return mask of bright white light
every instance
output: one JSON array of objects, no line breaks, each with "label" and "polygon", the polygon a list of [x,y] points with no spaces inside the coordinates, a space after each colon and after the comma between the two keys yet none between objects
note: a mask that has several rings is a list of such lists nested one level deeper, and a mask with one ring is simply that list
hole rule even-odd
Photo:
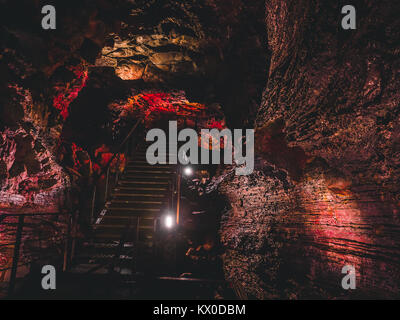
[{"label": "bright white light", "polygon": [[168,228],[172,228],[174,224],[174,220],[172,216],[170,215],[169,215],[165,217],[165,226]]},{"label": "bright white light", "polygon": [[187,176],[191,176],[193,173],[193,171],[191,167],[185,167],[184,170],[184,174]]}]

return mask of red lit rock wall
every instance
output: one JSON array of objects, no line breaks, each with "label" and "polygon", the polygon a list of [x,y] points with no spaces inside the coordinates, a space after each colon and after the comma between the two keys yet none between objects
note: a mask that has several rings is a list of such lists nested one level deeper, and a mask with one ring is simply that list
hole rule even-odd
[{"label": "red lit rock wall", "polygon": [[52,148],[48,140],[48,136],[44,134],[44,129],[39,127],[35,120],[30,117],[29,110],[32,106],[32,98],[30,92],[17,86],[9,88],[14,98],[7,103],[5,112],[12,114],[14,109],[20,108],[22,117],[16,123],[8,122],[0,133],[0,165],[1,169],[0,190],[0,211],[25,212],[58,212],[64,203],[69,184],[69,178],[60,166],[56,163]]},{"label": "red lit rock wall", "polygon": [[[69,176],[58,160],[59,137],[65,121],[69,114],[69,104],[77,98],[87,79],[87,66],[94,61],[105,41],[105,36],[115,27],[114,23],[118,21],[116,15],[123,1],[96,1],[88,0],[68,2],[58,0],[51,3],[57,10],[57,30],[42,30],[41,25],[42,14],[40,9],[49,2],[28,0],[14,1],[7,0],[0,2],[0,187],[0,212],[27,213],[39,213],[52,212],[72,213],[68,199],[71,185]],[[26,216],[20,256],[20,264],[40,258],[42,262],[59,257],[62,251],[62,237],[65,235],[67,216],[48,215],[31,218]],[[11,265],[12,247],[3,246],[14,239],[17,218],[10,216],[1,221],[0,230],[0,270]],[[0,272],[0,282],[7,280],[9,273]],[[56,252],[49,250],[51,246]]]},{"label": "red lit rock wall", "polygon": [[[249,296],[260,298],[312,298],[399,297],[400,275],[400,204],[399,200],[400,136],[399,117],[400,87],[399,34],[400,21],[395,13],[400,11],[399,5],[389,1],[352,1],[357,10],[357,30],[344,31],[341,27],[341,2],[267,0],[266,5],[266,20],[271,58],[267,84],[257,118],[259,132],[266,132],[268,137],[258,138],[256,155],[261,158],[253,174],[247,177],[232,177],[222,183],[218,189],[228,198],[232,208],[223,217],[221,228],[221,240],[226,249],[224,256],[224,268],[228,278],[241,284]],[[345,291],[341,286],[343,265],[353,265],[356,269],[357,289]]]},{"label": "red lit rock wall", "polygon": [[103,1],[96,3],[91,0],[85,0],[70,4],[60,1],[52,3],[57,9],[57,28],[53,30],[43,30],[41,26],[42,13],[41,9],[47,2],[22,0],[20,2],[10,1],[1,1],[0,7],[2,26],[0,30],[1,41],[0,48],[0,208],[19,212],[34,211],[59,211],[64,205],[65,192],[69,187],[69,179],[60,164],[56,161],[58,140],[65,121],[69,114],[70,103],[76,99],[80,91],[85,87],[88,76],[87,66],[95,60],[105,42],[106,35],[113,29],[118,21],[117,13],[121,9],[122,1]]}]

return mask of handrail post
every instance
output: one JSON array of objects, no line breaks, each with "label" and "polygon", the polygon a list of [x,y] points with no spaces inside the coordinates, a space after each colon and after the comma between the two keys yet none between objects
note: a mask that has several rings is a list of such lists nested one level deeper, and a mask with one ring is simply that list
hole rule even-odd
[{"label": "handrail post", "polygon": [[118,154],[118,159],[116,164],[115,177],[114,186],[116,186],[118,182],[119,178],[119,175],[121,160],[120,154]]},{"label": "handrail post", "polygon": [[108,196],[108,187],[109,181],[110,165],[109,167],[108,165],[107,170],[105,185],[105,196],[104,200],[106,203]]},{"label": "handrail post", "polygon": [[70,216],[68,216],[67,231],[67,236],[65,240],[64,249],[64,254],[63,267],[63,271],[64,273],[67,269],[69,264],[68,265],[69,252],[69,248],[71,237],[71,231],[72,223],[71,221],[72,217]]},{"label": "handrail post", "polygon": [[96,186],[94,186],[92,201],[92,208],[91,212],[90,223],[93,223],[94,221],[94,213],[95,207],[96,191]]},{"label": "handrail post", "polygon": [[176,221],[177,225],[179,225],[180,215],[180,205],[181,181],[181,176],[180,169],[178,169],[177,182],[177,197],[176,214]]},{"label": "handrail post", "polygon": [[107,168],[112,162],[122,149],[125,145],[135,130],[142,121],[140,118],[132,128],[128,134],[120,145],[117,150],[109,160],[101,171],[99,175],[100,177],[103,173],[105,168]]},{"label": "handrail post", "polygon": [[70,263],[72,263],[75,255],[76,238],[77,228],[77,215],[75,211],[72,216],[72,224],[71,229],[72,233],[71,240],[72,240],[70,254]]},{"label": "handrail post", "polygon": [[15,246],[14,245],[13,259],[11,272],[9,286],[8,290],[8,294],[10,297],[13,293],[15,286],[18,264],[19,260],[19,256],[21,241],[24,222],[24,218],[25,216],[23,214],[18,217],[18,222],[16,235]]}]

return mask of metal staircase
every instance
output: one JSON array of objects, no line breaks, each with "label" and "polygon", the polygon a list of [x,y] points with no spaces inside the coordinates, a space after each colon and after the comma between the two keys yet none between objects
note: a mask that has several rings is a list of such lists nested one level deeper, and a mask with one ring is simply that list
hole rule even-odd
[{"label": "metal staircase", "polygon": [[116,272],[122,275],[130,275],[140,273],[157,274],[157,266],[155,262],[157,258],[156,238],[157,230],[160,226],[161,216],[171,208],[171,197],[175,173],[175,167],[170,165],[151,165],[147,163],[145,156],[145,146],[141,145],[131,156],[122,175],[112,190],[111,194],[104,208],[93,226],[93,233],[91,239],[83,243],[76,258],[76,263],[72,271],[90,273],[105,273]]},{"label": "metal staircase", "polygon": [[[74,215],[69,217],[68,232],[66,236],[62,268],[62,272],[57,274],[57,290],[51,291],[42,290],[39,284],[43,275],[37,270],[33,270],[24,282],[19,291],[17,297],[24,298],[46,299],[51,298],[141,298],[175,298],[184,299],[205,297],[209,299],[214,297],[215,289],[225,283],[221,280],[185,278],[177,266],[177,239],[181,238],[180,228],[165,229],[161,220],[167,211],[174,220],[175,213],[179,211],[180,185],[180,174],[177,165],[150,165],[146,160],[146,143],[138,145],[134,143],[132,134],[139,124],[139,120],[126,137],[97,177],[105,177],[105,189],[95,181],[93,189],[92,207],[90,221],[92,226],[80,242],[76,232],[77,220]],[[114,177],[110,165],[116,158],[118,169],[121,152],[128,156],[128,161],[121,176],[116,169]],[[13,293],[13,285],[15,281],[11,281],[9,293]],[[19,225],[23,226],[24,216],[20,216]],[[17,232],[17,239],[21,240],[21,232]],[[18,259],[14,259],[14,265],[18,265]],[[14,255],[18,257],[18,249]]]}]

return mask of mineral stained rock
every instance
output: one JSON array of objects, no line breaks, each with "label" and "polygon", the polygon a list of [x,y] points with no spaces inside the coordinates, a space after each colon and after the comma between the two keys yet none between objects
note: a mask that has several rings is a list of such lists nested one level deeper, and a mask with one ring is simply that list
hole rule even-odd
[{"label": "mineral stained rock", "polygon": [[45,135],[42,130],[29,115],[29,108],[32,108],[32,98],[29,92],[17,86],[10,87],[10,91],[15,93],[15,98],[9,104],[6,110],[12,112],[13,108],[21,107],[22,112],[25,116],[18,122],[14,123],[12,127],[6,127],[0,133],[0,161],[1,165],[0,196],[0,210],[16,212],[59,212],[60,207],[64,205],[66,194],[69,184],[69,179],[60,165],[56,163],[54,155],[52,153],[52,147],[48,142]]},{"label": "mineral stained rock", "polygon": [[[392,1],[353,0],[357,13],[357,30],[342,30],[341,25],[343,1],[301,0],[207,0],[201,1],[115,0],[52,1],[57,8],[57,29],[50,33],[41,29],[41,8],[46,1],[0,1],[0,52],[0,209],[20,212],[57,211],[64,205],[70,182],[62,162],[56,162],[58,138],[77,138],[67,142],[80,148],[82,161],[90,164],[89,151],[118,140],[107,136],[112,120],[107,107],[119,114],[130,111],[145,97],[144,111],[154,104],[154,93],[185,92],[184,106],[220,104],[225,117],[223,125],[216,120],[212,127],[256,127],[256,167],[250,176],[235,176],[226,172],[216,179],[219,193],[224,196],[229,205],[221,220],[220,233],[226,279],[236,283],[247,296],[259,298],[306,298],[399,297],[400,277],[400,195],[399,54],[400,22],[398,18],[399,4]],[[356,290],[343,290],[341,283],[344,265],[353,265],[356,271]]]},{"label": "mineral stained rock", "polygon": [[[262,158],[252,175],[245,177],[230,176],[218,188],[225,195],[232,208],[224,214],[221,226],[221,240],[226,249],[224,256],[224,267],[227,278],[240,284],[248,295],[259,298],[302,298],[399,297],[400,251],[399,241],[400,221],[399,183],[400,153],[399,104],[400,100],[399,21],[391,1],[358,1],[354,3],[358,11],[357,30],[344,30],[340,27],[342,2],[266,0],[266,21],[271,58],[267,83],[256,121],[259,132],[267,133],[257,144],[256,155]],[[346,265],[353,265],[356,271],[356,290],[344,290],[341,285],[342,269]]]},{"label": "mineral stained rock", "polygon": [[261,92],[266,80],[267,52],[265,45],[267,38],[264,22],[264,0],[247,1],[239,0],[201,0],[169,1],[147,0],[145,1],[131,1],[126,6],[126,16],[121,17],[122,23],[119,30],[109,35],[101,55],[96,61],[96,66],[106,66],[114,68],[116,75],[124,80],[141,81],[150,84],[163,84],[176,89],[184,89],[196,101],[203,103],[220,102],[231,123],[238,125],[249,118],[254,119]]}]

